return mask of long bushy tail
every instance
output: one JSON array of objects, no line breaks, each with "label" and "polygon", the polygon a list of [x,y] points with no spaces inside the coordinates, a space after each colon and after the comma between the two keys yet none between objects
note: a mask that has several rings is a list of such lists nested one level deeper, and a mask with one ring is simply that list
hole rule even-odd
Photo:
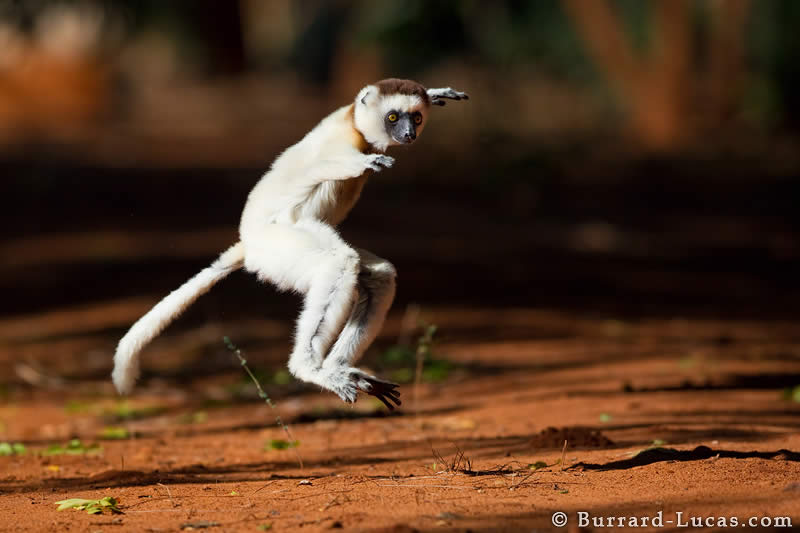
[{"label": "long bushy tail", "polygon": [[157,335],[199,297],[207,292],[211,287],[234,271],[242,267],[244,258],[244,246],[239,242],[226,251],[210,266],[204,269],[177,289],[170,293],[135,323],[118,344],[114,358],[114,367],[112,378],[117,390],[123,395],[131,391],[139,375],[139,352]]}]

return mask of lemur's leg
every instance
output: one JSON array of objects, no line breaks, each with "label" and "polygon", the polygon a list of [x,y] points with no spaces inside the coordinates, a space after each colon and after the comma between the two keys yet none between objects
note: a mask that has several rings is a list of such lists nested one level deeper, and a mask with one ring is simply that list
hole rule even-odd
[{"label": "lemur's leg", "polygon": [[323,372],[334,388],[351,387],[353,383],[359,390],[375,396],[391,409],[394,409],[387,399],[400,405],[399,392],[395,390],[398,385],[374,377],[352,366],[358,360],[380,331],[389,308],[394,298],[396,271],[391,263],[365,250],[358,249],[360,264],[358,279],[358,299],[344,328],[325,359],[323,365]]},{"label": "lemur's leg", "polygon": [[338,388],[334,389],[322,369],[323,359],[340,332],[352,309],[358,295],[356,287],[359,269],[359,255],[342,240],[333,228],[321,222],[309,220],[290,225],[269,224],[256,236],[242,236],[245,247],[245,268],[285,290],[292,290],[305,294],[304,307],[296,323],[295,343],[288,365],[291,373],[300,379],[319,385],[340,395],[347,401],[355,400],[356,390],[344,396]]}]

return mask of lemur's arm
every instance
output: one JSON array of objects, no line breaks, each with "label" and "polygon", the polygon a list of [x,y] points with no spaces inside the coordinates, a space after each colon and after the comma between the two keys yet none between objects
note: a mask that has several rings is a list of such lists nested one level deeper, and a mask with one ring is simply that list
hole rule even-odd
[{"label": "lemur's arm", "polygon": [[466,100],[470,97],[464,92],[458,91],[448,87],[446,88],[437,88],[427,89],[427,93],[431,101],[431,105],[445,106],[446,102],[442,99],[462,100]]},{"label": "lemur's arm", "polygon": [[326,181],[345,180],[357,177],[363,174],[366,170],[379,171],[385,168],[389,168],[394,164],[395,158],[384,154],[366,154],[353,150],[352,154],[328,158],[313,164],[304,174],[314,184]]}]

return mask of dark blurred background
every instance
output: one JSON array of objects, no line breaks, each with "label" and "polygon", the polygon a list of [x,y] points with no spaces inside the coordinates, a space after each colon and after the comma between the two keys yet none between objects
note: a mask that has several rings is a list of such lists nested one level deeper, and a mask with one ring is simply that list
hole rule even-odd
[{"label": "dark blurred background", "polygon": [[[133,320],[237,239],[238,217],[248,192],[279,152],[296,141],[330,111],[351,101],[361,86],[385,77],[409,77],[430,87],[451,86],[468,92],[472,99],[435,109],[429,126],[414,147],[394,150],[398,165],[373,177],[342,231],[346,239],[392,260],[400,272],[396,313],[413,301],[422,306],[526,307],[605,317],[796,318],[800,296],[797,201],[800,197],[800,3],[793,0],[602,0],[342,1],[280,0],[102,1],[0,0],[0,233],[0,329],[11,357],[25,355],[13,343],[41,336],[69,338],[83,323],[84,341],[62,346],[77,357],[97,352],[107,366],[114,343]],[[240,273],[216,286],[173,329],[262,317],[291,321],[300,303]]]}]

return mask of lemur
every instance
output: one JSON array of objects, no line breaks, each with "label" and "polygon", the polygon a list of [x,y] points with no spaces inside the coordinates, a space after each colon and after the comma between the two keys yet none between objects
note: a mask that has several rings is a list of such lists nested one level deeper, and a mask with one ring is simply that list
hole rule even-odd
[{"label": "lemur", "polygon": [[304,294],[304,306],[296,324],[295,341],[287,366],[295,377],[336,393],[346,403],[354,402],[359,391],[375,396],[390,409],[401,403],[397,384],[379,379],[352,366],[378,334],[394,297],[396,270],[390,262],[368,251],[347,245],[335,228],[355,205],[370,173],[391,167],[395,159],[384,154],[388,147],[411,144],[424,129],[431,105],[445,106],[445,99],[468,99],[468,94],[448,88],[427,89],[415,81],[391,78],[361,88],[354,102],[329,114],[300,141],[283,152],[250,192],[240,220],[240,241],[221,254],[218,259],[159,302],[133,325],[116,347],[112,377],[120,394],[130,393],[139,374],[139,351],[192,303],[230,273],[242,267],[281,289]]}]

